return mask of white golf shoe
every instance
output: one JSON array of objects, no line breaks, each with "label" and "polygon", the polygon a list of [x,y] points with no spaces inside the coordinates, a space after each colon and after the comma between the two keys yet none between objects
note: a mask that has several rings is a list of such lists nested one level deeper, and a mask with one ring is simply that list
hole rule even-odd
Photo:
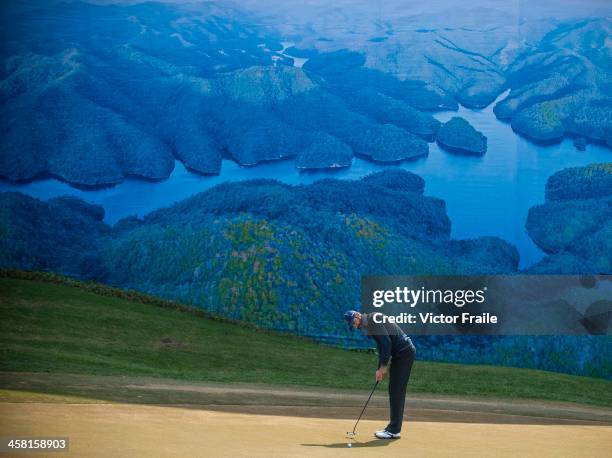
[{"label": "white golf shoe", "polygon": [[399,433],[392,433],[388,431],[386,429],[384,430],[376,431],[374,435],[375,435],[376,438],[381,439],[397,439],[401,438],[401,434]]}]

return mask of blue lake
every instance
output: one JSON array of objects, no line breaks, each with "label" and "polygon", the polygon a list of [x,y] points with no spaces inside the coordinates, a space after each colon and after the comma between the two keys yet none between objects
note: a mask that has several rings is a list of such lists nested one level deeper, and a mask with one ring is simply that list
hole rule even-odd
[{"label": "blue lake", "polygon": [[[564,168],[612,160],[612,151],[600,145],[588,145],[585,152],[577,151],[570,140],[551,146],[536,145],[516,135],[509,125],[498,121],[492,112],[493,104],[483,110],[472,110],[461,107],[458,112],[445,112],[434,115],[442,122],[454,116],[462,116],[488,137],[488,152],[482,157],[462,156],[446,152],[433,143],[429,144],[430,152],[427,158],[405,163],[400,166],[421,176],[426,180],[426,194],[446,200],[448,214],[452,222],[452,237],[460,239],[482,236],[498,236],[516,245],[521,255],[521,268],[540,260],[544,254],[536,247],[526,233],[524,226],[529,208],[544,201],[544,188],[547,178],[555,172]],[[0,191],[18,191],[43,199],[69,194],[103,206],[106,211],[106,221],[111,224],[128,215],[143,215],[157,208],[164,207],[223,182],[259,178],[274,178],[290,184],[306,184],[322,178],[357,179],[375,171],[383,170],[386,166],[355,158],[352,167],[343,170],[302,173],[296,170],[291,160],[268,163],[249,168],[242,167],[229,160],[224,160],[221,175],[209,177],[191,173],[178,161],[172,174],[168,179],[157,182],[129,179],[114,187],[97,190],[80,190],[52,178],[21,184],[0,181]]]}]

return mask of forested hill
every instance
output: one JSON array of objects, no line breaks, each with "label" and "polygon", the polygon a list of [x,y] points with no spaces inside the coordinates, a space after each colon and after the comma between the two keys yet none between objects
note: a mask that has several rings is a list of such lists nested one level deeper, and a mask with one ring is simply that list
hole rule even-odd
[{"label": "forested hill", "polygon": [[[297,20],[290,36],[301,42],[289,52],[309,56],[302,68],[283,50],[284,29],[290,25],[285,18],[260,11],[248,11],[222,1],[191,4],[150,2],[138,4],[107,5],[73,2],[21,9],[12,2],[4,2],[0,23],[0,177],[15,182],[51,176],[81,187],[109,186],[123,181],[128,175],[153,180],[167,179],[178,159],[189,169],[203,174],[219,174],[223,156],[248,166],[292,156],[298,169],[350,167],[354,155],[389,164],[426,156],[440,129],[439,144],[448,149],[482,155],[487,150],[487,139],[465,121],[456,121],[443,129],[430,112],[458,109],[458,104],[482,109],[510,89],[494,108],[497,118],[510,121],[515,131],[536,141],[556,142],[573,135],[581,149],[590,141],[612,145],[612,114],[609,37],[612,26],[608,18],[529,23],[526,37],[504,6],[452,8],[443,14],[416,16],[404,7],[390,13],[385,37],[372,37],[370,31],[380,26],[358,9],[347,8],[342,23],[332,30],[324,24],[338,20],[323,2],[323,14],[304,24]],[[435,8],[428,1],[414,8]]]},{"label": "forested hill", "polygon": [[57,198],[44,202],[16,193],[0,193],[2,212],[1,265],[28,269],[51,270],[192,303],[231,317],[275,328],[311,334],[339,333],[337,317],[344,308],[357,305],[360,276],[365,274],[420,273],[499,273],[516,271],[518,262],[517,248],[499,239],[486,237],[459,241],[449,239],[450,224],[443,201],[423,195],[424,183],[420,177],[399,169],[374,174],[358,181],[324,180],[308,186],[289,186],[275,181],[263,180],[223,184],[165,209],[156,211],[141,219],[127,218],[110,227],[103,222],[103,209],[73,198]]},{"label": "forested hill", "polygon": [[[357,306],[360,276],[367,274],[516,273],[519,259],[517,248],[498,238],[486,237],[469,240],[451,240],[451,224],[442,200],[424,195],[425,182],[421,177],[401,169],[389,169],[355,181],[329,179],[296,187],[272,180],[255,180],[223,184],[141,218],[127,217],[111,227],[104,222],[104,208],[68,196],[41,201],[19,193],[0,193],[0,266],[53,271],[138,290],[198,305],[235,318],[279,329],[312,334],[338,333],[337,316],[346,306]],[[548,180],[545,203],[532,208],[525,225],[531,238],[550,255],[528,270],[540,274],[612,273],[610,242],[612,175],[609,162],[562,170]],[[320,322],[299,312],[306,310],[318,311]]]}]

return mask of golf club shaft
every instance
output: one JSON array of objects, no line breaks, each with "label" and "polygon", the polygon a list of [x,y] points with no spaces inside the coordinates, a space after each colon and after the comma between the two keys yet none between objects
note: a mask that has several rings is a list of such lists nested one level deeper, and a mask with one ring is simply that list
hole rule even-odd
[{"label": "golf club shaft", "polygon": [[355,434],[356,428],[362,416],[365,411],[370,400],[376,388],[380,381],[376,381],[372,390],[362,410],[352,431],[353,435]]}]

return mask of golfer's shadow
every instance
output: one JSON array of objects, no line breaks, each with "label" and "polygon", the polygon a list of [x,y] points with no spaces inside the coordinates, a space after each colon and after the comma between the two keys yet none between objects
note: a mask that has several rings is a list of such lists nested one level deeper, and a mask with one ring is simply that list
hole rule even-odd
[{"label": "golfer's shadow", "polygon": [[[375,439],[365,442],[352,442],[352,448],[376,447],[387,446],[393,442],[393,440],[385,440]],[[340,442],[342,443],[318,444],[311,444],[309,443],[305,444],[301,444],[302,446],[311,447],[341,448],[348,448],[347,442]]]}]

